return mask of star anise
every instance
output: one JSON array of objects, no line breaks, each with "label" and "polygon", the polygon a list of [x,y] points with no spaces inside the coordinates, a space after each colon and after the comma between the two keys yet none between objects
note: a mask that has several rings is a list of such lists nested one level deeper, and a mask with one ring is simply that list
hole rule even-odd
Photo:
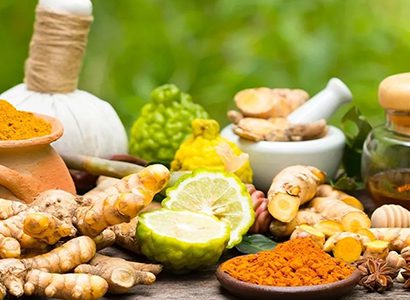
[{"label": "star anise", "polygon": [[405,266],[402,271],[401,274],[405,280],[403,287],[403,288],[408,289],[410,289],[410,263]]},{"label": "star anise", "polygon": [[398,273],[397,269],[387,266],[385,261],[381,259],[368,258],[357,266],[363,276],[358,285],[364,286],[368,291],[382,293],[386,290],[389,290],[393,285],[393,279],[397,277]]}]

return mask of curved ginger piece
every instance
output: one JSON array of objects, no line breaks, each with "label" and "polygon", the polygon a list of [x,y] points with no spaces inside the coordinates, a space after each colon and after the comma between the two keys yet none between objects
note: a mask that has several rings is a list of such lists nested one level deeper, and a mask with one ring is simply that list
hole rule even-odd
[{"label": "curved ginger piece", "polygon": [[0,221],[0,234],[5,237],[10,237],[16,239],[20,244],[21,248],[41,249],[46,248],[47,244],[41,241],[35,239],[28,235],[24,233],[23,226],[24,220],[28,214],[36,212],[35,209],[30,208],[22,212],[5,220]]},{"label": "curved ginger piece", "polygon": [[106,280],[109,285],[109,293],[125,293],[135,285],[138,284],[150,284],[154,283],[156,279],[155,275],[159,273],[162,269],[162,265],[136,263],[127,261],[125,259],[97,254],[88,264],[82,264],[75,268],[75,273],[86,273],[100,276]]},{"label": "curved ginger piece", "polygon": [[6,237],[0,234],[0,258],[16,258],[20,257],[21,252],[20,243],[15,239],[11,237]]},{"label": "curved ginger piece", "polygon": [[24,232],[28,235],[36,239],[43,241],[50,245],[54,244],[62,238],[69,236],[74,236],[77,230],[70,224],[61,221],[50,214],[39,212],[28,214],[24,220],[23,227]]},{"label": "curved ginger piece", "polygon": [[141,254],[140,247],[140,246],[136,239],[136,229],[138,222],[138,217],[134,217],[131,221],[127,223],[123,223],[113,226],[112,228],[116,236],[115,244],[132,252],[139,254]]},{"label": "curved ginger piece", "polygon": [[29,258],[22,259],[21,262],[29,269],[38,269],[53,273],[64,273],[69,271],[81,264],[87,262],[93,258],[96,252],[96,246],[94,241],[89,237],[85,236],[81,236],[70,240],[61,246],[50,251],[50,252]]},{"label": "curved ginger piece", "polygon": [[324,218],[340,222],[343,226],[344,231],[352,232],[356,232],[363,228],[370,228],[371,224],[370,220],[366,213],[354,207],[347,204],[341,200],[335,198],[329,197],[315,197],[309,204],[309,206],[322,215]]},{"label": "curved ginger piece", "polygon": [[116,239],[116,235],[113,229],[109,228],[107,228],[98,235],[92,238],[96,245],[97,250],[100,250],[111,246],[115,243]]},{"label": "curved ginger piece", "polygon": [[0,220],[4,220],[17,214],[27,209],[28,207],[26,204],[18,201],[13,200],[9,200],[0,198]]},{"label": "curved ginger piece", "polygon": [[316,197],[325,197],[334,198],[342,201],[346,204],[361,210],[364,211],[364,207],[362,203],[356,198],[339,190],[335,189],[330,185],[326,184],[321,184],[317,189]]},{"label": "curved ginger piece", "polygon": [[301,205],[311,200],[315,195],[318,186],[323,183],[326,177],[325,173],[318,169],[311,166],[295,165],[284,169],[274,177],[273,181],[268,193],[268,209],[272,216],[278,220],[287,223],[293,220],[296,216],[300,205]]},{"label": "curved ginger piece", "polygon": [[1,294],[6,294],[7,291],[12,295],[18,297],[22,296],[24,294],[24,290],[23,286],[25,281],[26,272],[26,268],[23,263],[19,260],[14,258],[10,258],[6,259],[0,259],[0,286]]},{"label": "curved ginger piece", "polygon": [[167,185],[170,175],[169,170],[162,165],[157,164],[148,166],[139,172],[123,178],[120,182],[113,186],[108,188],[93,198],[88,199],[91,204],[79,207],[76,212],[76,225],[80,232],[89,236],[95,236],[102,232],[107,227],[129,221],[151,202],[156,193],[160,192]]},{"label": "curved ginger piece", "polygon": [[108,289],[108,284],[104,279],[98,276],[85,274],[57,274],[49,273],[34,269],[28,272],[24,286],[24,291],[25,295],[29,296],[33,295],[51,297],[60,299],[75,300],[91,300],[98,299],[104,296]]}]

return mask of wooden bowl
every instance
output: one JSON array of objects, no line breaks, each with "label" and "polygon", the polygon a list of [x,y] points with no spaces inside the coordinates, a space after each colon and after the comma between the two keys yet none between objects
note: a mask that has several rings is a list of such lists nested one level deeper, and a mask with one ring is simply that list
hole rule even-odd
[{"label": "wooden bowl", "polygon": [[216,276],[222,287],[240,299],[255,299],[262,300],[266,299],[301,300],[330,299],[337,299],[349,293],[359,281],[361,277],[360,271],[356,270],[346,279],[336,282],[327,284],[307,286],[287,287],[281,287],[258,285],[241,281],[236,279],[224,272],[219,267],[216,272]]}]

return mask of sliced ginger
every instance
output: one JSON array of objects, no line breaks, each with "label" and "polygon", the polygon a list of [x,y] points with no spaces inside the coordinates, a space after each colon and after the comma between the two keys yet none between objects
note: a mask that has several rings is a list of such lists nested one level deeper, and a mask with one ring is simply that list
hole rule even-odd
[{"label": "sliced ginger", "polygon": [[273,217],[282,222],[291,222],[296,216],[300,206],[301,205],[311,200],[315,196],[317,187],[324,182],[326,175],[321,171],[315,167],[309,166],[296,165],[284,169],[274,177],[273,181],[268,193],[268,210]]},{"label": "sliced ginger", "polygon": [[309,96],[305,91],[297,89],[293,90],[289,89],[272,89],[264,87],[258,88],[246,89],[239,92],[234,96],[234,100],[237,106],[245,117],[251,117],[268,119],[274,117],[285,117],[287,116],[298,107],[305,103]]},{"label": "sliced ginger", "polygon": [[248,89],[240,91],[234,96],[234,100],[237,106],[244,116],[248,117],[263,118],[267,119],[274,116],[275,110],[272,90],[270,88],[262,87],[260,88]]},{"label": "sliced ginger", "polygon": [[389,243],[388,241],[378,240],[374,240],[363,244],[366,249],[364,255],[366,257],[373,257],[378,258],[385,259],[389,253]]}]

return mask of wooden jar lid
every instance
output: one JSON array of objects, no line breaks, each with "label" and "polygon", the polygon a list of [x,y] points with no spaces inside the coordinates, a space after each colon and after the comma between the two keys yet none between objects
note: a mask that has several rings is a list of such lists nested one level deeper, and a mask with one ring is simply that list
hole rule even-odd
[{"label": "wooden jar lid", "polygon": [[382,107],[387,110],[393,110],[397,111],[410,112],[410,73],[402,73],[387,77],[380,83],[379,88],[379,102]]}]

